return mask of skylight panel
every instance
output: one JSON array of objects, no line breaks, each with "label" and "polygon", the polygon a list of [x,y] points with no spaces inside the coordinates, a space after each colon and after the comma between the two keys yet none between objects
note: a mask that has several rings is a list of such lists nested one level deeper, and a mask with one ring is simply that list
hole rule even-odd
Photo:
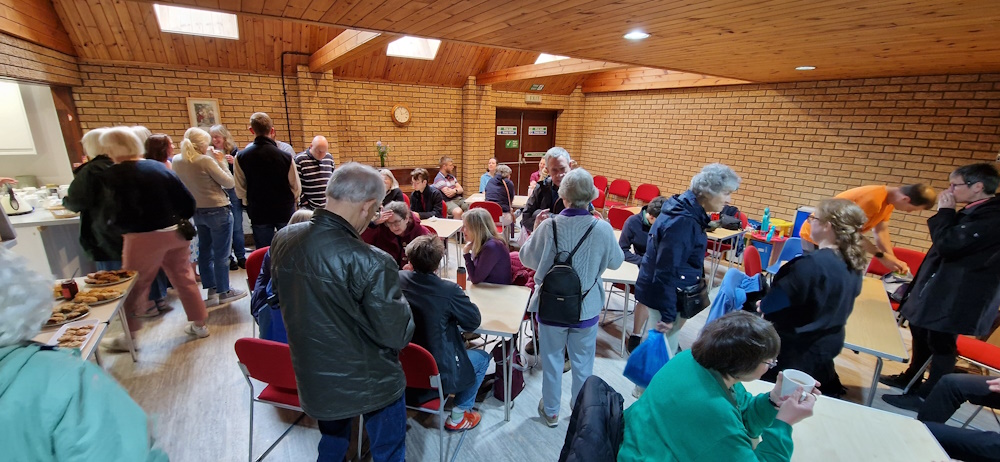
[{"label": "skylight panel", "polygon": [[237,40],[239,36],[238,22],[235,14],[226,13],[183,7],[154,4],[154,9],[161,31],[165,32]]},{"label": "skylight panel", "polygon": [[565,56],[554,55],[543,53],[542,52],[536,60],[534,64],[540,64],[567,59],[569,58]]},{"label": "skylight panel", "polygon": [[441,41],[434,39],[428,39],[406,36],[389,43],[386,52],[387,56],[427,60],[434,60],[440,45]]}]

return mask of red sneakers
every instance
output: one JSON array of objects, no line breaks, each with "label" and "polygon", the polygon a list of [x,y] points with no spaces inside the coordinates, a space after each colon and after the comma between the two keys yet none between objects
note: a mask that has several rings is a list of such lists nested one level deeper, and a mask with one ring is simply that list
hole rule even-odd
[{"label": "red sneakers", "polygon": [[448,418],[445,424],[445,428],[450,431],[466,431],[475,428],[480,422],[482,417],[480,413],[475,411],[470,410],[464,412],[463,419],[458,422],[454,422],[450,416]]}]

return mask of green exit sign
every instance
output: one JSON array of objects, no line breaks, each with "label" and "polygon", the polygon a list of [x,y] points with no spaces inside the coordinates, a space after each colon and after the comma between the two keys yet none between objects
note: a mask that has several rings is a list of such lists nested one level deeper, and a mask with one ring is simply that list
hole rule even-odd
[{"label": "green exit sign", "polygon": [[517,140],[505,140],[505,148],[518,148],[519,146],[519,141]]}]

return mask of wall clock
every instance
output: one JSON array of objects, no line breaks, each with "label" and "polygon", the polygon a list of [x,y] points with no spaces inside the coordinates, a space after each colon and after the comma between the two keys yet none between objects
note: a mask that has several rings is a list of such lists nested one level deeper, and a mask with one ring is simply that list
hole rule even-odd
[{"label": "wall clock", "polygon": [[411,118],[411,114],[409,110],[406,106],[402,105],[397,105],[392,108],[391,116],[393,121],[396,125],[401,127],[406,126],[410,122]]}]

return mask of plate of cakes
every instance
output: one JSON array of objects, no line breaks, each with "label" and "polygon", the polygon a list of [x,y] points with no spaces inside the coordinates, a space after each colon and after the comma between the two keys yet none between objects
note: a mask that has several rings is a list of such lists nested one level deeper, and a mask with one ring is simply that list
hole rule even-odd
[{"label": "plate of cakes", "polygon": [[64,325],[55,333],[47,343],[49,345],[56,345],[62,348],[68,348],[83,349],[95,331],[99,322],[98,320],[84,320],[82,321],[72,322]]},{"label": "plate of cakes", "polygon": [[82,303],[92,306],[100,305],[117,300],[125,296],[125,292],[121,289],[109,288],[102,288],[92,288],[79,291],[73,300],[73,302]]},{"label": "plate of cakes", "polygon": [[89,306],[83,303],[66,302],[56,305],[53,309],[49,319],[45,322],[45,327],[59,326],[82,318],[89,313]]},{"label": "plate of cakes", "polygon": [[137,273],[136,271],[126,270],[113,270],[109,271],[99,271],[94,273],[90,273],[83,279],[89,287],[104,287],[119,284],[127,281],[133,278]]}]

